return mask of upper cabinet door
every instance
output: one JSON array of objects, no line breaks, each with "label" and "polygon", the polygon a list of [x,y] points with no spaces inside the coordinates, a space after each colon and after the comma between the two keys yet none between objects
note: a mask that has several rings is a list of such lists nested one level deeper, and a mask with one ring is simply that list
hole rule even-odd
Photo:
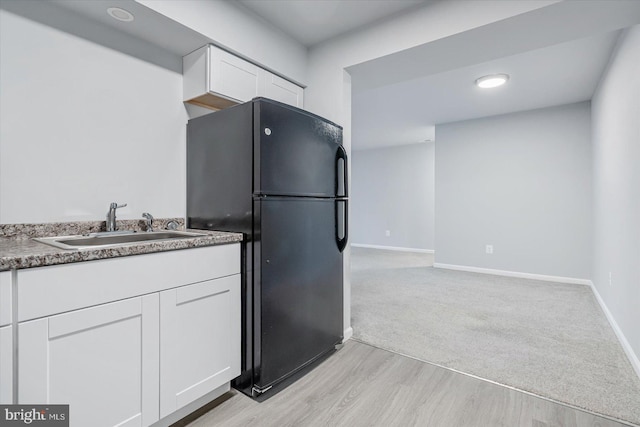
[{"label": "upper cabinet door", "polygon": [[274,74],[262,69],[260,69],[261,78],[260,76],[261,85],[259,89],[259,95],[268,98],[300,108],[303,108],[303,88]]},{"label": "upper cabinet door", "polygon": [[250,100],[258,95],[259,77],[259,68],[249,62],[213,46],[209,46],[209,71],[210,91],[241,102],[245,102]]}]

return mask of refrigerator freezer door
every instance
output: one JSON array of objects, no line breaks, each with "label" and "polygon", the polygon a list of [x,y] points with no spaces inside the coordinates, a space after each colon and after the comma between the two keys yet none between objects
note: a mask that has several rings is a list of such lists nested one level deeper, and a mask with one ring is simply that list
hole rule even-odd
[{"label": "refrigerator freezer door", "polygon": [[254,321],[258,322],[254,331],[254,339],[259,340],[255,348],[261,350],[254,356],[258,362],[254,374],[254,384],[260,388],[266,388],[275,383],[329,351],[342,340],[343,268],[342,255],[338,246],[335,200],[327,199],[266,197],[255,202],[261,216],[261,227],[259,248],[254,255],[254,267],[259,269],[260,278],[256,296],[261,302],[259,315]]},{"label": "refrigerator freezer door", "polygon": [[342,128],[310,113],[267,100],[254,101],[254,164],[256,169],[254,173],[254,194],[294,196],[336,197],[339,185],[343,178],[339,166],[344,151],[340,151],[342,140]]}]

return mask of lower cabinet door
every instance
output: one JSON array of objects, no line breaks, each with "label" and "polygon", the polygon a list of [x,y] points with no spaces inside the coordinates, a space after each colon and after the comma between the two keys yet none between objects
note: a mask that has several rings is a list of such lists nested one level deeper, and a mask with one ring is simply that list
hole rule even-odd
[{"label": "lower cabinet door", "polygon": [[26,322],[19,323],[19,403],[32,404],[70,404],[70,426],[148,426],[159,419],[159,405],[157,397],[159,393],[159,330],[158,326],[159,308],[159,295],[156,293]]},{"label": "lower cabinet door", "polygon": [[206,281],[162,292],[160,296],[160,381],[162,385],[160,396],[160,414],[161,418],[186,405],[228,382],[240,374],[240,275],[233,275],[218,279]]},{"label": "lower cabinet door", "polygon": [[0,327],[0,404],[9,404],[13,403],[13,357],[12,326]]}]

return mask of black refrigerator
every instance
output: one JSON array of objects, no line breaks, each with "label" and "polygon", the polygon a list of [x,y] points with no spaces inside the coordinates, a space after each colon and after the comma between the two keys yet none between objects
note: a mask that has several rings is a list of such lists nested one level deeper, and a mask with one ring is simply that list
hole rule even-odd
[{"label": "black refrigerator", "polygon": [[234,381],[234,387],[253,397],[264,397],[296,378],[333,351],[343,338],[343,251],[348,239],[347,206],[347,156],[342,144],[342,127],[313,114],[266,98],[256,98],[249,102],[190,120],[187,127],[187,224],[189,228],[240,232],[244,234],[242,257],[242,374]]}]

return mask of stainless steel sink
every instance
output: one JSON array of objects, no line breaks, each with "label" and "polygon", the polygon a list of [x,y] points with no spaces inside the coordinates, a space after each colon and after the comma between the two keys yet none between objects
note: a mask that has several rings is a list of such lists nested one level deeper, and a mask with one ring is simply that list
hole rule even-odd
[{"label": "stainless steel sink", "polygon": [[61,236],[42,238],[35,238],[34,240],[56,247],[64,249],[84,249],[128,245],[147,242],[192,238],[206,236],[204,233],[199,233],[175,231],[163,230],[164,231],[146,232],[135,232],[131,231],[117,232],[94,233],[87,235],[65,236]]}]

